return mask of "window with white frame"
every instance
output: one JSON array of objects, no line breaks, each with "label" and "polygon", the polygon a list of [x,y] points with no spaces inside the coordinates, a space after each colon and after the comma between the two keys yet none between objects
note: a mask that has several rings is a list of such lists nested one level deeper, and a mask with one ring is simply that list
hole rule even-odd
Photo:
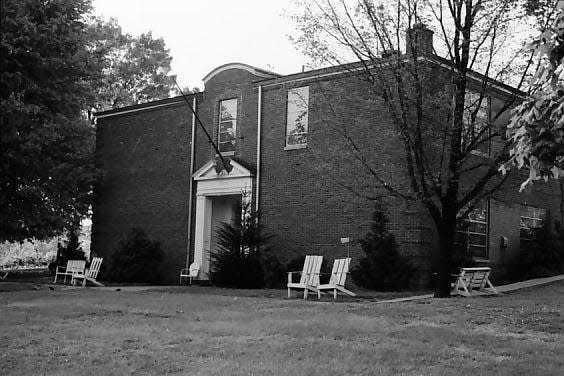
[{"label": "window with white frame", "polygon": [[286,136],[286,147],[303,147],[307,144],[308,128],[308,116],[309,94],[309,87],[305,86],[288,90],[287,99],[287,113]]},{"label": "window with white frame", "polygon": [[[485,155],[489,155],[490,149],[490,134],[491,130],[489,126],[489,97],[484,95],[480,99],[480,94],[472,91],[467,91],[465,97],[465,102],[463,118],[464,123],[463,138],[464,144],[467,145],[474,140],[478,140],[472,151]],[[475,117],[473,117],[475,112]]]},{"label": "window with white frame", "polygon": [[457,231],[455,241],[456,244],[464,249],[468,255],[478,258],[488,258],[488,205],[487,201],[483,201],[476,205],[476,206],[468,215],[466,219],[460,222],[457,226]]},{"label": "window with white frame", "polygon": [[545,209],[522,205],[520,208],[520,237],[521,241],[528,241],[532,238],[534,230],[541,227],[546,217],[547,213]]},{"label": "window with white frame", "polygon": [[237,112],[237,98],[233,99],[223,100],[219,102],[219,115],[218,138],[218,148],[221,153],[225,153],[234,152],[236,148],[236,134]]}]

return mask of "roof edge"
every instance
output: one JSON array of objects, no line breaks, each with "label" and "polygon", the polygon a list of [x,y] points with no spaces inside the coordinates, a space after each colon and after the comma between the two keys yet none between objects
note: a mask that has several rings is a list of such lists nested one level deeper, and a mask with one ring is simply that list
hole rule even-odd
[{"label": "roof edge", "polygon": [[[137,104],[98,112],[94,112],[94,117],[99,118],[104,118],[128,113],[149,110],[161,107],[165,107],[174,105],[180,103],[184,102],[183,96],[175,96],[175,97],[152,101],[140,104]],[[201,92],[197,93],[186,94],[186,98],[192,98],[198,96],[202,94]]]},{"label": "roof edge", "polygon": [[235,62],[231,62],[217,67],[211,71],[202,79],[205,85],[211,78],[220,73],[227,70],[232,69],[241,69],[246,71],[252,74],[266,79],[273,78],[278,78],[282,76],[282,75],[246,64]]}]

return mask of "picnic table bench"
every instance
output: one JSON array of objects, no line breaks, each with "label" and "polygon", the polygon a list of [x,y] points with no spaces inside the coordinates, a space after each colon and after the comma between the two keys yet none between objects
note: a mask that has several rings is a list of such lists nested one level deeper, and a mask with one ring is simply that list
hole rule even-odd
[{"label": "picnic table bench", "polygon": [[491,268],[487,267],[474,267],[472,268],[461,268],[459,274],[451,275],[457,279],[451,286],[451,295],[460,295],[468,297],[473,295],[473,292],[486,293],[492,293],[499,294],[489,279],[489,276],[491,272]]}]

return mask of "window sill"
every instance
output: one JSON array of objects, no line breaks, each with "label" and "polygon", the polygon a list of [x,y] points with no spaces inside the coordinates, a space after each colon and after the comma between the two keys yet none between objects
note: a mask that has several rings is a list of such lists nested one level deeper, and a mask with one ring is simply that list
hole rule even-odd
[{"label": "window sill", "polygon": [[298,144],[294,145],[288,145],[284,147],[284,150],[292,150],[303,149],[307,148],[307,144]]},{"label": "window sill", "polygon": [[227,152],[221,152],[221,156],[225,156],[228,157],[233,156],[235,155],[235,151],[231,151]]}]

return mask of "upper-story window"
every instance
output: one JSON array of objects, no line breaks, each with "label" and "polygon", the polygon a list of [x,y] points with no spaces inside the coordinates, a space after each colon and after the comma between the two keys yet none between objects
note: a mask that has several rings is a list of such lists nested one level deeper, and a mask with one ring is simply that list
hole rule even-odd
[{"label": "upper-story window", "polygon": [[236,148],[236,134],[237,112],[237,99],[230,99],[228,100],[223,100],[219,102],[219,115],[218,138],[218,147],[220,152],[223,153],[234,152]]},{"label": "upper-story window", "polygon": [[308,127],[308,116],[309,94],[309,87],[305,87],[295,88],[288,90],[287,99],[287,113],[286,136],[286,148],[295,148],[304,147],[307,145]]},{"label": "upper-story window", "polygon": [[466,146],[475,141],[476,142],[472,150],[473,151],[483,155],[489,155],[490,149],[490,138],[491,130],[489,124],[489,97],[485,95],[481,98],[479,93],[468,91],[465,96],[464,121],[463,141]]}]

